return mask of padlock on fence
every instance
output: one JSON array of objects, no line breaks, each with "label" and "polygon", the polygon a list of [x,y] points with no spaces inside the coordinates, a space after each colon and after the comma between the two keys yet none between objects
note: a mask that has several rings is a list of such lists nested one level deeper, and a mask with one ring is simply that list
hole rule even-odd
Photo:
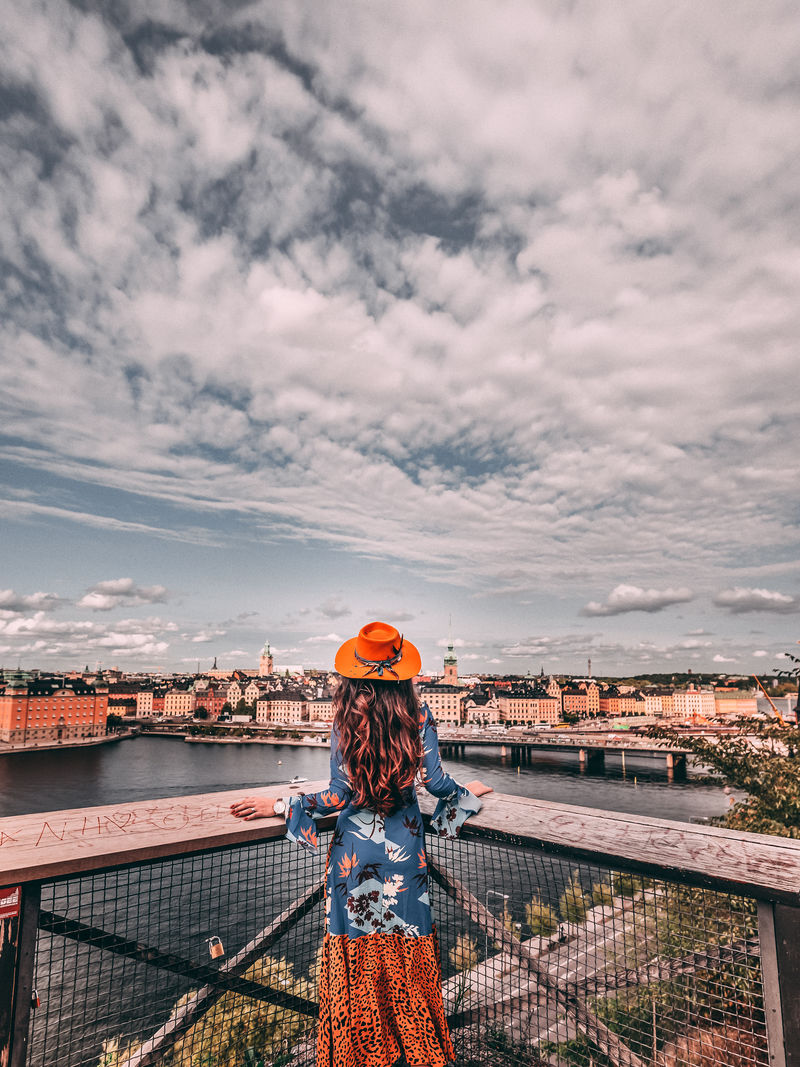
[{"label": "padlock on fence", "polygon": [[223,944],[218,936],[214,936],[205,940],[208,946],[209,953],[212,959],[216,959],[222,957],[225,953]]}]

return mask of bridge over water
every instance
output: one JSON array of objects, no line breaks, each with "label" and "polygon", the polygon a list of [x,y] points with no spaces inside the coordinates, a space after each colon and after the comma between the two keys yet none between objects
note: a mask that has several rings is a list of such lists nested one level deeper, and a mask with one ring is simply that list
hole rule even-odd
[{"label": "bridge over water", "polygon": [[630,736],[612,739],[589,735],[565,736],[559,733],[522,736],[484,732],[483,733],[440,730],[440,749],[444,755],[465,756],[470,748],[492,748],[501,758],[509,757],[514,764],[530,763],[536,754],[551,753],[568,753],[576,756],[581,767],[599,769],[604,766],[607,754],[620,758],[624,769],[628,757],[646,758],[663,761],[669,775],[685,773],[687,757],[692,754],[689,749],[662,746],[649,739]]}]

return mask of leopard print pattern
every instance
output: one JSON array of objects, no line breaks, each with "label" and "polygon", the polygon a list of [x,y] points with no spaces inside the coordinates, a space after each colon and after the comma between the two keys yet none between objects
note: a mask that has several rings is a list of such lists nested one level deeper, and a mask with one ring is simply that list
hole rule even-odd
[{"label": "leopard print pattern", "polygon": [[452,1061],[454,1053],[445,1018],[442,999],[438,941],[435,934],[411,938],[396,930],[387,934],[378,933],[353,939],[346,936],[326,934],[319,980],[319,1020],[316,1067],[391,1067],[403,1056],[409,1067],[444,1067]]}]

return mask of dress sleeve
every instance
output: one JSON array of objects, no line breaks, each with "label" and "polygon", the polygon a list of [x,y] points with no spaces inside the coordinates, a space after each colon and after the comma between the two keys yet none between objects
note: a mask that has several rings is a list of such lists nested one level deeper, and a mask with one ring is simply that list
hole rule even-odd
[{"label": "dress sleeve", "polygon": [[331,742],[330,780],[328,787],[316,793],[296,795],[282,798],[286,806],[285,818],[288,838],[307,849],[316,850],[318,845],[318,837],[314,823],[314,816],[320,817],[342,809],[347,805],[351,796],[351,787],[345,769],[341,766],[337,734],[332,729]]},{"label": "dress sleeve", "polygon": [[421,708],[421,731],[423,752],[421,774],[422,783],[429,793],[440,799],[432,817],[431,824],[439,836],[459,837],[461,827],[469,816],[481,810],[482,802],[469,790],[443,771],[440,756],[436,723],[427,705],[423,704]]}]

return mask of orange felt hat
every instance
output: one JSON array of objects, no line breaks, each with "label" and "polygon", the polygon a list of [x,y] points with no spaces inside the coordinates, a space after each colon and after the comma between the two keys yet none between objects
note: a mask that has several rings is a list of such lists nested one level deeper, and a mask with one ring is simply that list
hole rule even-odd
[{"label": "orange felt hat", "polygon": [[371,680],[398,681],[410,679],[420,673],[421,657],[417,648],[403,637],[395,627],[383,622],[375,621],[363,626],[357,636],[343,643],[335,655],[335,670],[342,676],[356,679],[367,678]]}]

